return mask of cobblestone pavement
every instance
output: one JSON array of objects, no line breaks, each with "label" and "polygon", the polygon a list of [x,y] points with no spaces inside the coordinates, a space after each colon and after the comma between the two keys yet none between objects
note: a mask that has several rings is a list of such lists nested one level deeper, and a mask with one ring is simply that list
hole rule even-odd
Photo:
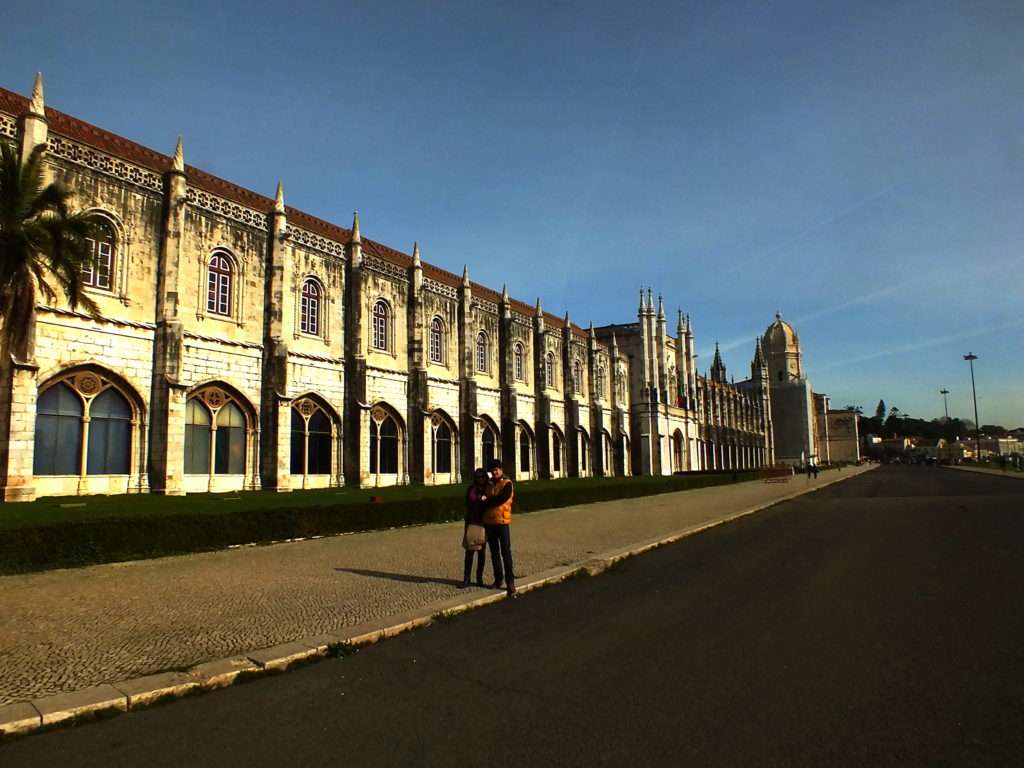
[{"label": "cobblestone pavement", "polygon": [[[306,541],[0,578],[0,704],[80,689],[103,682],[113,682],[343,629],[455,596],[462,569],[461,522],[341,536]],[[786,483],[750,483],[535,512],[513,518],[513,552],[519,577],[589,559],[593,555],[722,518],[838,478],[829,471],[814,482],[798,475]],[[843,471],[850,478],[864,469]]]}]

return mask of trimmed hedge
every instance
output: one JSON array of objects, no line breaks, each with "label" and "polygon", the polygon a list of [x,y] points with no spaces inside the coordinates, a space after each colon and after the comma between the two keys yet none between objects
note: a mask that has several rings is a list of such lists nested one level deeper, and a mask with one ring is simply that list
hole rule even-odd
[{"label": "trimmed hedge", "polygon": [[[123,515],[0,529],[0,573],[10,574],[223,549],[228,546],[462,520],[465,486],[452,486],[449,493],[433,493],[419,498],[322,504],[297,506],[288,503],[287,497],[277,497],[281,504],[247,509],[242,505],[215,511],[194,511],[174,509],[165,514]],[[657,494],[755,479],[757,472],[704,473],[654,478],[591,479],[583,481],[536,481],[517,484],[515,513]]]}]

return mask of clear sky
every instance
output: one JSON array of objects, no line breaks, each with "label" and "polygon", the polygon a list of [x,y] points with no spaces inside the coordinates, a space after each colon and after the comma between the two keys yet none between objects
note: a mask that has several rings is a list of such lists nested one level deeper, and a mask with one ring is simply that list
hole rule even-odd
[{"label": "clear sky", "polygon": [[583,325],[635,320],[640,285],[662,292],[672,319],[678,306],[692,315],[703,370],[718,339],[730,373],[746,378],[754,340],[780,310],[799,332],[814,389],[831,394],[834,408],[857,403],[872,412],[879,398],[920,419],[943,415],[940,388],[950,389],[950,414],[971,417],[970,380],[963,354],[974,351],[982,423],[1024,424],[1024,4],[975,2],[638,3],[592,2],[141,3],[8,3],[0,20],[0,85],[27,95],[36,70],[45,72],[47,104],[169,154],[183,133],[187,162],[270,196],[282,178],[288,203],[347,227],[358,208],[364,234],[407,252],[418,239],[425,259],[457,273],[468,262],[473,279],[562,314]]}]

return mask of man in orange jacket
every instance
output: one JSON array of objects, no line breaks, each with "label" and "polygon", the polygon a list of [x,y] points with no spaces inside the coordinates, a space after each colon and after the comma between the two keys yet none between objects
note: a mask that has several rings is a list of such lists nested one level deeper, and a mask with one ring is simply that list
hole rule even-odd
[{"label": "man in orange jacket", "polygon": [[495,579],[492,588],[499,589],[505,586],[509,596],[514,596],[516,591],[510,540],[510,527],[514,493],[513,482],[504,475],[500,460],[494,459],[487,466],[493,477],[488,488],[483,519],[493,567]]}]

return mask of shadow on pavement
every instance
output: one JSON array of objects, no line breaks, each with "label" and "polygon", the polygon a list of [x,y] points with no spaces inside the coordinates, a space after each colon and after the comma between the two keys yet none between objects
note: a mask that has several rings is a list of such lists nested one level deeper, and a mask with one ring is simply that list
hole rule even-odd
[{"label": "shadow on pavement", "polygon": [[367,569],[355,568],[345,568],[337,567],[333,570],[340,572],[346,572],[364,576],[391,580],[400,582],[448,585],[455,586],[459,586],[461,582],[454,579],[448,579],[427,577],[408,574],[397,573]]}]

